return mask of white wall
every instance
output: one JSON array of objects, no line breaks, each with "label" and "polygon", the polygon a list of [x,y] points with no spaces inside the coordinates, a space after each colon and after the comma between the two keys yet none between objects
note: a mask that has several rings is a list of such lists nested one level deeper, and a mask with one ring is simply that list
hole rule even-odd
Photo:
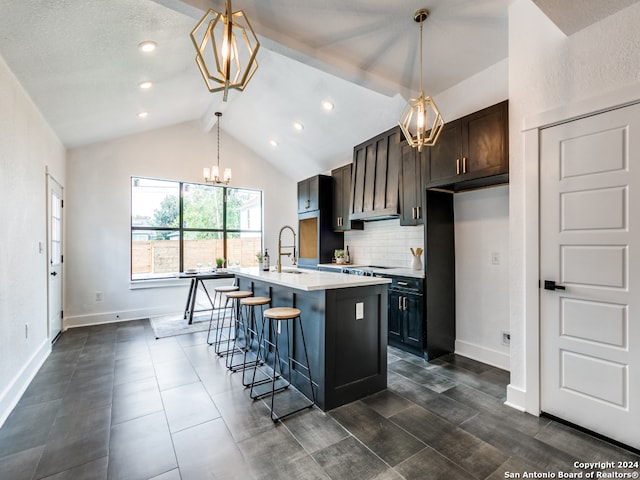
[{"label": "white wall", "polygon": [[501,332],[509,330],[509,312],[508,289],[509,257],[508,252],[509,215],[508,208],[509,186],[499,186],[480,190],[458,193],[454,195],[456,274],[456,335],[455,352],[505,369],[509,369],[509,347],[502,344]]},{"label": "white wall", "polygon": [[507,99],[509,92],[508,84],[509,66],[509,59],[504,59],[454,86],[434,96],[434,100],[443,115],[445,121],[456,119]]},{"label": "white wall", "polygon": [[[68,155],[66,200],[65,313],[65,327],[145,317],[156,314],[181,311],[187,296],[187,283],[183,281],[176,286],[158,288],[130,289],[129,275],[130,263],[130,176],[139,176],[201,182],[202,168],[216,162],[216,130],[206,134],[195,122],[182,124],[71,150]],[[264,193],[264,238],[266,246],[272,252],[276,251],[278,231],[283,224],[296,225],[296,182],[227,135],[221,129],[220,160],[221,167],[231,167],[233,171],[232,186],[262,189]],[[103,301],[96,301],[95,292],[103,292]]]},{"label": "white wall", "polygon": [[538,292],[537,281],[537,237],[528,233],[537,231],[537,185],[531,186],[527,179],[537,175],[537,158],[529,159],[525,155],[526,147],[522,130],[524,120],[542,112],[569,106],[596,96],[637,84],[640,79],[640,37],[637,33],[637,26],[640,22],[640,3],[635,4],[567,38],[530,0],[515,0],[509,8],[509,59],[510,139],[510,256],[511,380],[507,398],[510,405],[537,413],[539,380],[536,376],[538,361],[537,348],[528,347],[529,337],[538,335],[536,319],[529,312],[537,313]]},{"label": "white wall", "polygon": [[[65,184],[64,148],[0,56],[0,297],[0,426],[50,350],[47,323],[47,274],[46,251],[39,252],[39,242],[46,248],[46,168],[59,182]],[[25,325],[28,325],[28,337],[25,339]]]}]

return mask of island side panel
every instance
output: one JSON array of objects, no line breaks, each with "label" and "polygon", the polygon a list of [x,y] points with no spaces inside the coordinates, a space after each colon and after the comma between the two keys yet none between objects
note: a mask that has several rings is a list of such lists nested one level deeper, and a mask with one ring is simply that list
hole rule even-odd
[{"label": "island side panel", "polygon": [[[272,306],[293,306],[301,310],[303,325],[313,380],[316,385],[316,403],[322,410],[327,411],[386,388],[387,306],[387,285],[381,285],[310,291],[305,291],[239,276],[240,289],[253,291],[255,295],[268,296],[272,299]],[[301,360],[303,355],[300,331],[293,329],[293,346],[296,359]],[[295,368],[291,378],[295,386],[309,396],[308,383],[296,374]],[[288,350],[283,337],[278,344],[282,355]],[[360,302],[364,318],[357,320],[356,307]]]},{"label": "island side panel", "polygon": [[327,349],[325,385],[326,394],[325,401],[327,409],[331,409],[385,389],[387,385],[387,320],[388,302],[386,285],[347,288],[326,291],[326,334]]}]

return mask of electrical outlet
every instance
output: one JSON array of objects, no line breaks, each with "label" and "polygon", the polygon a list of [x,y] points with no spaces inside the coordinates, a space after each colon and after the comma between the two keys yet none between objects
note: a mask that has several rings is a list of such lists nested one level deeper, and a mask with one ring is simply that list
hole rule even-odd
[{"label": "electrical outlet", "polygon": [[501,334],[501,343],[506,346],[509,346],[510,344],[510,333],[505,331],[502,331]]},{"label": "electrical outlet", "polygon": [[102,301],[103,299],[103,293],[99,291],[96,291],[95,294],[95,301]]},{"label": "electrical outlet", "polygon": [[500,265],[500,253],[498,252],[492,252],[491,255],[491,264],[494,265]]}]

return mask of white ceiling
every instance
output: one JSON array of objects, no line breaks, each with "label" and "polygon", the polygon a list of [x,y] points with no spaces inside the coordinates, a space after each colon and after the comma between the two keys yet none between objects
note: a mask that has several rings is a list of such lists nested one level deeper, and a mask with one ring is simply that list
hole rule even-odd
[{"label": "white ceiling", "polygon": [[533,0],[536,4],[556,25],[565,34],[569,36],[602,19],[637,2],[639,0],[608,0],[604,1],[600,0],[564,0],[560,1],[556,0]]},{"label": "white ceiling", "polygon": [[[0,53],[65,145],[70,148],[195,119],[206,129],[214,127],[214,111],[224,111],[220,128],[297,179],[338,166],[349,158],[353,146],[394,125],[409,95],[416,95],[419,85],[418,50],[419,28],[412,15],[418,8],[430,8],[431,15],[424,25],[425,92],[433,96],[507,57],[507,0],[234,0],[233,10],[244,10],[261,42],[258,71],[244,92],[230,92],[229,101],[223,104],[221,93],[209,94],[195,63],[195,51],[188,35],[208,7],[224,11],[224,2],[220,0],[0,0]],[[156,40],[159,49],[149,55],[143,55],[136,47],[143,40]],[[321,110],[320,100],[331,99],[337,107],[330,114]],[[154,81],[151,91],[140,91],[137,86],[143,80]],[[306,128],[296,133],[291,125],[299,120]],[[138,119],[137,112],[149,111],[147,119]],[[280,146],[272,148],[268,140],[276,139]]]}]

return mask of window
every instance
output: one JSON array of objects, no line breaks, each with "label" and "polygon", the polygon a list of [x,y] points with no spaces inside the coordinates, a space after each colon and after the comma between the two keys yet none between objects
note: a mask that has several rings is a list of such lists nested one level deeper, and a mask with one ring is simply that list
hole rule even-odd
[{"label": "window", "polygon": [[217,259],[224,259],[227,266],[256,266],[256,253],[262,250],[262,191],[136,177],[132,177],[131,184],[131,280],[171,277],[175,273],[191,268],[209,269],[216,266]]}]

